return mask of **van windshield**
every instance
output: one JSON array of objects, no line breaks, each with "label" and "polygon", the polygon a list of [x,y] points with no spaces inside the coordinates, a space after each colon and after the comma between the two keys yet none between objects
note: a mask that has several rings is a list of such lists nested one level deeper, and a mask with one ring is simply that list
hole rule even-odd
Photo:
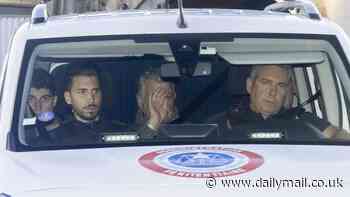
[{"label": "van windshield", "polygon": [[298,143],[347,142],[349,138],[349,75],[343,71],[345,66],[339,55],[327,41],[314,39],[246,38],[201,39],[188,37],[173,39],[169,36],[163,39],[155,40],[135,38],[125,39],[81,40],[66,42],[41,42],[28,52],[31,56],[24,84],[18,140],[24,146],[41,148],[50,147],[85,146],[94,147],[103,146],[134,145],[146,143],[153,144],[192,143]]}]

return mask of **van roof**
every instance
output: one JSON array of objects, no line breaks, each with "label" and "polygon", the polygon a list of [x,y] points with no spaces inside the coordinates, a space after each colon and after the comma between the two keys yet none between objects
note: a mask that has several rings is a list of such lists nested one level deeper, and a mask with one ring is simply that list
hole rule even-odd
[{"label": "van roof", "polygon": [[184,13],[188,28],[178,28],[177,24],[178,14],[177,10],[136,10],[88,13],[80,14],[58,16],[50,17],[45,23],[30,24],[27,36],[28,39],[74,37],[88,36],[117,35],[163,34],[202,33],[279,33],[308,34],[337,34],[337,29],[334,24],[327,19],[315,20],[302,16],[296,16],[278,12],[247,10],[209,9],[186,9]]}]

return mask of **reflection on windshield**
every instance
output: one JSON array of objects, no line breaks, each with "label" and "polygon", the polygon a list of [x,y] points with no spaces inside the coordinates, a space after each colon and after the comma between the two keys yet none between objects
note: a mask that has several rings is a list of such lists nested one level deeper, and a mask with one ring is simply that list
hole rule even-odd
[{"label": "reflection on windshield", "polygon": [[[105,68],[91,62],[67,64],[56,68],[64,71],[65,75],[61,76],[59,71],[48,72],[43,69],[35,69],[28,98],[28,109],[35,121],[31,126],[26,126],[26,140],[28,144],[39,145],[68,145],[106,143],[134,142],[142,140],[189,139],[214,140],[274,140],[278,141],[299,140],[316,140],[348,136],[346,132],[340,131],[327,121],[305,110],[301,105],[293,107],[295,84],[292,67],[279,65],[253,66],[246,73],[246,81],[240,85],[245,86],[248,95],[237,104],[212,115],[203,116],[194,112],[204,106],[189,106],[193,110],[187,110],[188,106],[182,106],[180,102],[189,98],[183,93],[192,93],[185,88],[194,88],[188,85],[205,82],[210,86],[216,82],[208,77],[204,80],[192,79],[180,79],[162,78],[159,67],[147,67],[135,75],[137,79],[132,93],[119,91],[115,92],[115,87],[106,88],[102,86],[106,84],[105,78],[113,81],[111,77],[106,78]],[[118,102],[125,102],[129,105],[135,104],[135,111],[134,115],[126,108],[121,105],[117,106],[114,99],[108,100],[118,94],[122,95],[130,93],[128,99],[119,96]],[[211,100],[210,96],[199,93],[191,99],[198,103],[203,99],[211,104],[217,104],[217,97]],[[180,110],[192,113],[194,118],[182,119]],[[217,88],[213,87],[209,89],[205,88],[205,94],[214,94]],[[124,67],[113,67],[112,73],[117,72]],[[318,98],[319,94],[308,100],[309,103]],[[125,85],[120,81],[111,83],[121,86]],[[115,119],[114,114],[119,114],[120,119]],[[134,116],[133,120],[127,120],[130,116]],[[201,120],[194,120],[200,116]],[[128,117],[125,113],[131,113]],[[60,104],[59,99],[63,99]]]},{"label": "reflection on windshield", "polygon": [[[237,54],[231,55],[227,52],[223,57],[218,53],[201,52],[195,53],[200,43],[185,44],[185,42],[172,46],[175,56],[169,57],[170,48],[164,43],[155,45],[162,47],[164,54],[150,54],[119,57],[109,53],[111,57],[95,58],[93,55],[95,48],[99,55],[105,49],[97,43],[85,45],[90,48],[84,54],[89,54],[77,61],[80,53],[74,52],[74,58],[62,58],[53,53],[61,53],[60,48],[48,47],[51,51],[45,50],[45,55],[36,59],[30,86],[26,98],[26,109],[24,123],[24,143],[31,146],[50,146],[112,144],[148,142],[183,142],[196,141],[204,143],[236,142],[241,141],[253,142],[268,141],[280,143],[295,142],[314,142],[338,140],[346,140],[350,138],[348,132],[337,127],[334,120],[325,118],[331,113],[326,111],[330,101],[324,99],[323,79],[309,80],[308,72],[297,72],[301,69],[317,69],[319,63],[326,60],[317,53],[308,53],[309,60],[314,62],[304,65],[278,64],[274,63],[268,64],[243,66],[235,65]],[[280,54],[264,53],[265,60],[279,61]],[[314,83],[315,91],[300,87],[301,82],[309,81]],[[254,54],[246,52],[239,61],[246,64]],[[151,49],[149,45],[130,42],[130,50],[137,51],[133,45]],[[306,58],[299,52],[288,52],[291,61],[295,57]],[[67,53],[75,48],[67,44]],[[329,69],[328,80],[333,78],[331,69]],[[219,46],[229,47],[221,42]],[[334,93],[342,95],[335,88]],[[303,96],[298,95],[304,90]]]}]

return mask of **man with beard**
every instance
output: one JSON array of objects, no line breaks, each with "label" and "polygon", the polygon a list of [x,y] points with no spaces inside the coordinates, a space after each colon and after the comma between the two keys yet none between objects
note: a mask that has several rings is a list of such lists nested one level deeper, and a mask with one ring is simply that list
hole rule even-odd
[{"label": "man with beard", "polygon": [[55,130],[56,139],[59,144],[94,144],[102,141],[101,133],[106,132],[123,131],[127,131],[127,126],[119,122],[107,120],[104,119],[101,113],[102,96],[103,96],[100,84],[99,74],[94,65],[86,65],[82,66],[76,66],[72,67],[68,74],[68,79],[66,88],[64,94],[64,98],[66,103],[72,107],[72,117],[63,123],[62,126]]}]

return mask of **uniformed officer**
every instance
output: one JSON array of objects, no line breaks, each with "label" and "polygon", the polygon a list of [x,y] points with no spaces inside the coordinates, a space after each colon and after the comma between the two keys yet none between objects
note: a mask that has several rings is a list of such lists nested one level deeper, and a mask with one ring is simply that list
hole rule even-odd
[{"label": "uniformed officer", "polygon": [[292,67],[285,65],[261,65],[257,66],[253,66],[251,73],[246,82],[246,88],[250,98],[249,105],[241,105],[237,108],[231,109],[224,113],[215,116],[210,119],[210,122],[217,122],[222,130],[228,130],[236,125],[263,120],[273,120],[277,119],[284,120],[288,120],[299,119],[309,123],[323,132],[324,137],[329,138],[339,137],[340,138],[348,137],[348,133],[344,131],[339,131],[327,121],[323,120],[312,114],[300,109],[295,113],[287,110],[288,106],[289,108],[294,83],[293,78]]},{"label": "uniformed officer", "polygon": [[71,118],[64,122],[61,127],[55,130],[56,138],[59,143],[66,144],[85,144],[94,143],[102,141],[101,133],[105,132],[126,131],[128,125],[118,122],[104,119],[103,115],[101,113],[102,96],[103,96],[100,84],[99,72],[94,65],[90,64],[80,65],[71,67],[68,74],[68,79],[64,94],[65,102],[71,106],[72,110]]}]

